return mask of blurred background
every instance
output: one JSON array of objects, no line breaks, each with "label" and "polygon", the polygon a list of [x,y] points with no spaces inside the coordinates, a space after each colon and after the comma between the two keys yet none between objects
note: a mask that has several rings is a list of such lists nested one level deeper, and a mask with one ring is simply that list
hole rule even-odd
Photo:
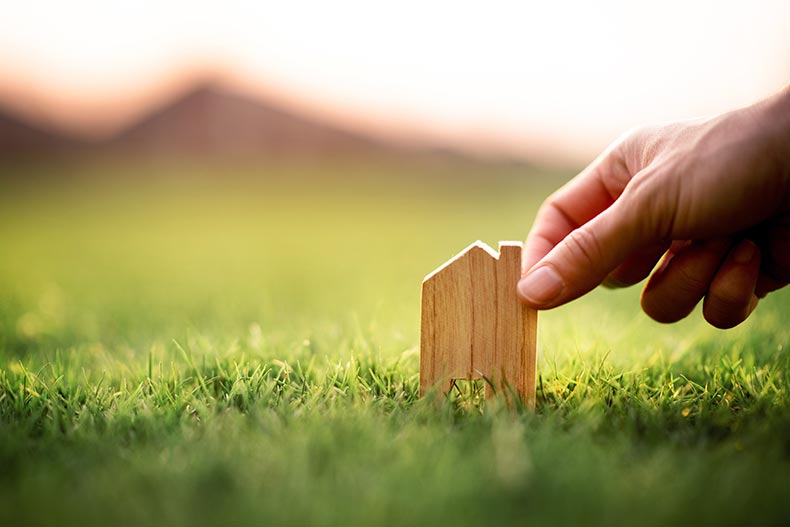
[{"label": "blurred background", "polygon": [[[419,285],[422,277],[470,242],[525,238],[538,204],[626,129],[646,121],[684,119],[724,111],[772,93],[790,80],[790,3],[785,1],[547,2],[340,2],[52,1],[6,2],[0,22],[0,315],[0,345],[16,357],[73,347],[133,357],[190,332],[205,339],[207,349],[232,349],[235,342],[324,352],[355,335],[368,335],[349,349],[372,345],[382,352],[413,350],[417,342]],[[573,306],[597,320],[621,311],[628,320],[639,317],[635,293],[600,293]],[[548,316],[542,335],[570,331],[564,313]]]},{"label": "blurred background", "polygon": [[374,147],[417,146],[563,163],[587,161],[624,130],[645,121],[695,117],[749,103],[786,83],[790,75],[790,40],[787,35],[790,8],[785,1],[667,1],[660,8],[613,0],[598,2],[495,2],[488,4],[450,1],[379,3],[345,0],[328,5],[315,2],[146,2],[79,0],[67,4],[51,1],[21,2],[5,6],[0,28],[0,100],[3,108],[2,153],[88,146],[171,154],[174,150],[248,153],[261,158],[284,152],[362,152]]}]

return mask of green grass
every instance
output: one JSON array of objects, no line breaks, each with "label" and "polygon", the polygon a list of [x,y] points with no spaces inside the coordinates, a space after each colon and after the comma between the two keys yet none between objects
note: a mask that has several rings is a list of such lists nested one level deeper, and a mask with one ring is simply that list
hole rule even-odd
[{"label": "green grass", "polygon": [[[419,284],[423,276],[473,240],[523,239],[539,201],[563,178],[504,168],[473,175],[476,170],[340,164],[328,167],[135,164],[106,164],[59,168],[63,182],[5,183],[0,190],[0,524],[103,524],[326,524],[565,525],[787,524],[790,519],[790,366],[787,292],[766,299],[749,322],[726,333],[707,327],[698,312],[675,326],[658,326],[638,311],[638,290],[598,291],[566,307],[541,314],[539,330],[539,386],[536,412],[512,411],[481,400],[473,385],[445,400],[418,399]],[[51,167],[16,166],[31,180]]]}]

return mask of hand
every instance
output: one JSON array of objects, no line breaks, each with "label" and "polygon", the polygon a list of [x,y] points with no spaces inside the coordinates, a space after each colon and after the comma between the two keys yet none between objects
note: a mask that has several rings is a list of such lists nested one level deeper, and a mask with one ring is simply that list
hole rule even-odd
[{"label": "hand", "polygon": [[643,127],[625,135],[568,184],[549,197],[539,211],[523,252],[519,294],[525,303],[537,309],[553,308],[579,297],[601,284],[619,287],[635,284],[650,275],[640,299],[644,311],[658,322],[674,322],[687,316],[702,298],[704,318],[718,328],[731,328],[746,319],[757,305],[758,299],[790,282],[790,87],[757,104],[709,119]]}]

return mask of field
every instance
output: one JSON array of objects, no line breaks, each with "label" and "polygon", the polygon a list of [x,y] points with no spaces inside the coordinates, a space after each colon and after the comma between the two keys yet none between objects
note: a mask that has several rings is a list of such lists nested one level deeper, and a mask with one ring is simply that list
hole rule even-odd
[{"label": "field", "polygon": [[327,524],[564,525],[788,524],[790,491],[790,296],[786,291],[767,298],[748,322],[726,333],[707,327],[698,312],[673,327],[654,323],[638,310],[638,290],[596,291],[575,303],[539,316],[539,398],[535,412],[513,411],[480,401],[478,385],[461,386],[448,400],[418,400],[419,287],[423,276],[474,240],[524,239],[539,201],[571,173],[543,174],[530,168],[355,163],[258,165],[254,163],[98,163],[60,166],[24,165],[3,168],[19,177],[0,183],[0,524],[121,525]]}]

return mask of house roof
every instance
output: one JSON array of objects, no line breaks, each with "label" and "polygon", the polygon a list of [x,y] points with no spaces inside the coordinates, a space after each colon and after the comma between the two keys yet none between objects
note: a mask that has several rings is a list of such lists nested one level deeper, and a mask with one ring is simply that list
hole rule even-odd
[{"label": "house roof", "polygon": [[493,249],[487,244],[479,240],[477,240],[468,246],[425,277],[424,282],[429,280],[441,272],[448,268],[457,261],[473,251],[477,251],[482,250],[495,260],[499,258],[499,253]]},{"label": "house roof", "polygon": [[514,247],[512,246],[522,247],[522,243],[518,241],[499,241],[499,251],[496,251],[483,241],[477,240],[468,246],[425,277],[423,282],[427,281],[451,266],[454,263],[474,251],[478,251],[482,250],[495,260],[499,259],[501,251],[503,247]]}]

